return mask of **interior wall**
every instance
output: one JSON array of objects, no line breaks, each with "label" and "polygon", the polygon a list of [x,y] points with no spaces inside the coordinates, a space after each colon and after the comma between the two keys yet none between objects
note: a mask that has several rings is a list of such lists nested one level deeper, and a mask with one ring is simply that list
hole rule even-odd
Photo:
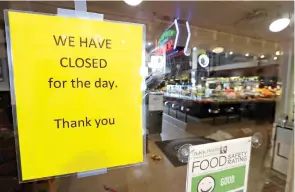
[{"label": "interior wall", "polygon": [[217,74],[222,77],[223,76],[256,76],[269,77],[278,76],[278,71],[279,65],[269,65],[271,66],[266,66],[258,68],[259,67],[243,68],[229,70],[217,71]]},{"label": "interior wall", "polygon": [[9,88],[9,79],[8,70],[8,66],[6,58],[1,58],[1,61],[3,69],[3,79],[5,79],[1,82],[0,83],[0,91],[7,91],[11,90]]},{"label": "interior wall", "polygon": [[291,52],[293,53],[291,63],[291,68],[290,66],[291,70],[289,71],[291,71],[290,84],[290,88],[289,99],[288,97],[289,101],[289,104],[288,115],[290,118],[291,121],[293,117],[294,119],[294,98],[295,94],[294,89],[294,79],[295,81],[294,76],[294,50]]},{"label": "interior wall", "polygon": [[294,51],[293,42],[286,44],[283,47],[283,52],[284,52],[282,64],[280,65],[279,72],[279,79],[281,79],[282,83],[282,93],[281,97],[277,102],[276,115],[276,119],[277,121],[280,116],[280,115],[285,114],[289,116],[289,121],[292,121],[294,114],[293,116],[294,102]]},{"label": "interior wall", "polygon": [[3,70],[3,79],[5,79],[1,82],[0,83],[0,91],[9,91],[9,81],[8,68],[7,57],[5,43],[4,30],[2,29],[0,29],[0,59],[2,64]]}]

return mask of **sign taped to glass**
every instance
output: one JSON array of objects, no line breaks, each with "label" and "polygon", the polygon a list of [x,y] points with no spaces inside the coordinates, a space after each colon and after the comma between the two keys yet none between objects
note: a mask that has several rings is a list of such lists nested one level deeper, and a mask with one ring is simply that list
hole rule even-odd
[{"label": "sign taped to glass", "polygon": [[[8,44],[7,48],[10,55],[10,70],[12,97],[15,102],[15,117],[18,148],[19,178],[20,182],[101,169],[130,165],[144,162],[144,156],[142,91],[141,87],[144,81],[140,73],[144,59],[145,25],[105,21],[99,21],[50,15],[12,11],[5,11],[6,17]],[[122,71],[119,65],[129,69]],[[130,84],[134,85],[132,89],[128,88]],[[126,99],[118,101],[118,97]],[[117,110],[112,110],[115,105]],[[121,31],[120,35],[116,31]],[[22,85],[26,81],[26,86]]]}]

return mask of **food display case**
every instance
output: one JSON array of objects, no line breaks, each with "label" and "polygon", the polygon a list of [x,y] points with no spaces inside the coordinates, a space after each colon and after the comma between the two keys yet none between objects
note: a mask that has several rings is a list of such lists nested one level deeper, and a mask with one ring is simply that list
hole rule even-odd
[{"label": "food display case", "polygon": [[180,97],[189,98],[195,100],[210,100],[214,101],[235,100],[239,99],[246,100],[266,100],[275,99],[281,95],[281,82],[273,82],[272,85],[263,83],[264,82],[258,79],[260,78],[255,76],[253,77],[247,77],[211,78],[203,79],[202,83],[195,86],[189,85],[178,84],[174,85],[168,85],[164,90],[166,96],[176,97]]},{"label": "food display case", "polygon": [[[201,82],[195,86],[181,82],[168,85],[163,89],[165,98],[165,100],[178,103],[178,105],[191,105],[191,115],[201,118],[210,116],[209,110],[213,104],[218,106],[218,108],[223,108],[225,112],[227,108],[233,108],[236,110],[243,108],[247,108],[252,117],[260,119],[260,110],[263,110],[264,117],[268,116],[270,120],[268,121],[273,121],[276,101],[281,94],[281,83],[274,81],[265,81],[261,78],[257,76],[250,77],[229,77],[207,78],[202,78]],[[265,116],[266,110],[269,114]]]}]

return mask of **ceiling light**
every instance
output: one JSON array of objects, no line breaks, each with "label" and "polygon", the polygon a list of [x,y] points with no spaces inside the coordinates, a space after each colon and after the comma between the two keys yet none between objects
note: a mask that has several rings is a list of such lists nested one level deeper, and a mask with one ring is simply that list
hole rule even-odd
[{"label": "ceiling light", "polygon": [[223,47],[217,47],[215,48],[211,51],[217,54],[221,53],[225,50],[224,49]]},{"label": "ceiling light", "polygon": [[230,55],[234,54],[232,53],[234,52],[229,52]]},{"label": "ceiling light", "polygon": [[196,46],[195,48],[194,46],[193,50],[197,50]]},{"label": "ceiling light", "polygon": [[260,58],[264,58],[266,56],[262,55],[261,54]]},{"label": "ceiling light", "polygon": [[277,57],[272,58],[275,60],[276,60],[279,58]]},{"label": "ceiling light", "polygon": [[153,44],[150,42],[148,42],[147,45],[150,46]]},{"label": "ceiling light", "polygon": [[249,53],[246,53],[245,56],[248,57],[249,55]]},{"label": "ceiling light", "polygon": [[290,23],[290,19],[288,18],[281,18],[279,19],[278,19],[272,22],[269,26],[269,30],[272,32],[279,32],[285,29]]},{"label": "ceiling light", "polygon": [[142,1],[143,0],[124,0],[125,2],[126,3],[131,6],[135,6],[139,5]]},{"label": "ceiling light", "polygon": [[281,54],[280,51],[275,51],[277,52],[274,54],[279,55]]}]

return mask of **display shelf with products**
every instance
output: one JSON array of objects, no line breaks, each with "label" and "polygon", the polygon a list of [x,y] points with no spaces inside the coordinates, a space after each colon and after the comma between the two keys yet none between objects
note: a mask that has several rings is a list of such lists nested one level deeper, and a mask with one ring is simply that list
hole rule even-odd
[{"label": "display shelf with products", "polygon": [[201,84],[193,86],[188,84],[168,85],[163,89],[165,100],[175,103],[182,106],[190,106],[191,115],[200,118],[211,117],[209,112],[212,105],[218,105],[220,109],[220,115],[226,115],[226,110],[230,108],[234,109],[236,114],[239,115],[241,111],[249,113],[251,117],[261,119],[260,114],[262,114],[270,120],[268,121],[273,121],[277,98],[281,95],[281,84],[274,82],[271,84],[266,84],[260,81],[258,76],[252,77],[233,77],[203,78]]},{"label": "display shelf with products", "polygon": [[233,77],[227,78],[221,77],[219,78],[210,78],[204,79],[202,83],[195,86],[189,85],[169,85],[164,89],[165,96],[176,97],[180,98],[181,97],[188,99],[197,100],[227,101],[232,100],[256,100],[261,101],[265,100],[267,101],[272,100],[276,100],[281,94],[281,84],[274,82],[273,85],[266,85],[258,80],[258,77]]}]

